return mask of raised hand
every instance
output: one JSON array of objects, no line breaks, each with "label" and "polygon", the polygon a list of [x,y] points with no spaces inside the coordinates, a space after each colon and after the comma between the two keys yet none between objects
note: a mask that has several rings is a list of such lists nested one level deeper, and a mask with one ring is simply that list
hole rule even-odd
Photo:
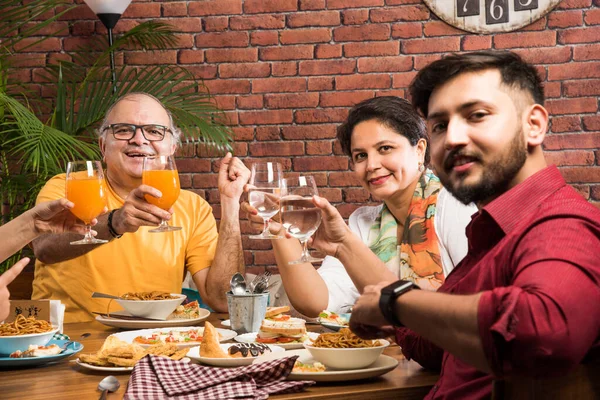
[{"label": "raised hand", "polygon": [[218,178],[218,187],[220,195],[231,199],[235,199],[238,201],[242,194],[243,194],[244,188],[250,177],[250,171],[239,158],[233,156],[229,151],[221,161]]},{"label": "raised hand", "polygon": [[[85,234],[85,223],[73,215],[69,210],[74,207],[74,204],[66,199],[59,199],[53,201],[45,202],[38,204],[26,213],[29,213],[33,221],[33,228],[36,234],[73,232],[81,234]],[[98,222],[95,218],[90,225],[94,225]]]},{"label": "raised hand", "polygon": [[335,207],[329,203],[327,199],[317,196],[313,196],[313,202],[321,211],[322,219],[319,228],[309,242],[311,246],[329,255],[333,256],[337,255],[338,247],[353,234]]},{"label": "raised hand", "polygon": [[23,258],[0,276],[0,321],[6,319],[10,312],[10,305],[9,298],[10,294],[7,287],[22,271],[25,266],[29,263],[30,259],[28,258]]},{"label": "raised hand", "polygon": [[381,312],[379,306],[379,302],[381,289],[389,284],[389,282],[382,282],[376,285],[369,285],[364,288],[364,292],[359,298],[353,307],[349,326],[352,331],[358,336],[365,339],[369,339],[384,338],[394,334],[394,328],[386,321]]},{"label": "raised hand", "polygon": [[145,195],[149,195],[155,197],[160,198],[162,195],[160,191],[148,185],[141,185],[130,192],[121,208],[117,210],[113,216],[112,225],[116,232],[120,234],[127,232],[135,232],[142,226],[156,226],[160,224],[162,220],[170,220],[173,211],[172,208],[166,211],[150,203],[146,200]]}]

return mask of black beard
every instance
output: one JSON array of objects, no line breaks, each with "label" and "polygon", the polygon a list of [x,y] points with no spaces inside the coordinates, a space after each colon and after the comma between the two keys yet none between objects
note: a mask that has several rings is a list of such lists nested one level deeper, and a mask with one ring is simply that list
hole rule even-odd
[{"label": "black beard", "polygon": [[485,165],[482,176],[480,181],[474,184],[469,185],[463,184],[459,181],[455,182],[451,181],[445,173],[439,175],[440,180],[446,189],[456,198],[460,201],[465,204],[486,202],[494,198],[507,191],[511,182],[523,166],[527,158],[527,149],[523,141],[522,129],[519,129],[511,142],[507,151],[493,159]]}]

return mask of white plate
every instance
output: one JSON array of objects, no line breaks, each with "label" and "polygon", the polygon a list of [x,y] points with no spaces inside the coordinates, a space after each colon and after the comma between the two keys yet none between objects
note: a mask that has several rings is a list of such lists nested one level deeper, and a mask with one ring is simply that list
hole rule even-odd
[{"label": "white plate", "polygon": [[[210,311],[200,308],[199,314],[199,318],[189,319],[157,320],[129,320],[105,317],[100,315],[96,316],[96,320],[101,323],[108,326],[127,329],[157,328],[170,327],[174,327],[193,326],[206,319],[210,315]],[[130,315],[122,310],[121,312],[110,313],[115,314]]]},{"label": "white plate", "polygon": [[[319,382],[331,382],[346,381],[364,379],[380,376],[396,368],[399,361],[392,357],[385,355],[381,355],[375,362],[366,368],[351,370],[337,370],[329,369],[323,372],[293,372],[288,376],[287,380],[311,380]],[[317,361],[314,360],[308,350],[297,350],[287,351],[283,353],[273,353],[264,355],[256,358],[252,363],[257,363],[280,358],[298,355],[298,361],[307,364],[312,364]]]},{"label": "white plate", "polygon": [[[203,331],[205,327],[178,327],[172,328],[167,328],[149,329],[119,332],[110,336],[115,336],[119,339],[131,344],[135,338],[139,336],[149,336],[158,331],[164,332],[171,331],[187,331],[192,329],[196,329]],[[220,335],[220,342],[234,338],[238,334],[234,331],[220,328],[215,328]],[[175,343],[178,348],[183,348],[197,346],[201,343],[199,342],[191,342],[180,343]],[[145,348],[152,345],[138,343],[140,346]]]},{"label": "white plate", "polygon": [[[208,365],[223,367],[234,367],[248,365],[252,363],[258,357],[222,358],[210,358],[199,356],[200,346],[192,347],[188,352],[186,356],[192,359]],[[285,348],[275,345],[268,345],[272,353],[285,352]],[[231,343],[227,344],[220,344],[221,348],[226,352],[228,351],[229,347],[235,345],[235,343]]]},{"label": "white plate", "polygon": [[[134,367],[106,367],[98,366],[82,362],[79,358],[75,360],[77,364],[84,368],[92,370],[100,371],[113,372],[117,372],[132,371]],[[184,357],[186,358],[181,359],[181,361],[190,363],[190,358]]]},{"label": "white plate", "polygon": [[[36,366],[55,362],[61,360],[79,352],[83,349],[83,345],[78,342],[74,342],[69,345],[67,349],[62,353],[54,355],[39,357],[13,358],[7,357],[0,357],[0,367],[12,368],[28,366]],[[51,340],[46,344],[49,345],[55,344],[60,347],[61,347],[69,341],[67,340]]]},{"label": "white plate", "polygon": [[[248,333],[239,335],[234,338],[235,341],[242,343],[255,343],[256,341],[257,332]],[[299,349],[303,348],[303,343],[277,343],[276,345],[281,347],[287,350],[294,349]],[[308,340],[313,341],[319,336],[319,333],[312,332],[308,332]]]},{"label": "white plate", "polygon": [[221,321],[221,325],[224,326],[229,327],[231,326],[231,322],[228,318],[227,320]]}]

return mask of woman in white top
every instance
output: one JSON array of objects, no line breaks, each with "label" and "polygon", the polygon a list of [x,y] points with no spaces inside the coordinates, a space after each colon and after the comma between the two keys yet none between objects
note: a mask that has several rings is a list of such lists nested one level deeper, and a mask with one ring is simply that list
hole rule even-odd
[{"label": "woman in white top", "polygon": [[[374,197],[383,201],[382,205],[361,207],[350,216],[348,228],[335,208],[322,198],[316,196],[314,202],[322,211],[323,217],[321,226],[313,238],[312,245],[329,255],[317,271],[310,263],[288,266],[288,262],[299,257],[301,248],[297,240],[289,238],[272,241],[280,275],[291,303],[301,313],[314,318],[323,309],[342,313],[353,304],[366,285],[401,279],[411,280],[425,290],[437,290],[447,275],[467,252],[465,229],[476,206],[464,206],[443,189],[437,177],[425,167],[429,161],[429,157],[425,124],[406,100],[397,97],[385,96],[366,100],[353,107],[347,119],[338,129],[338,139],[344,152],[351,157],[354,174],[364,188]],[[243,207],[254,227],[262,226],[262,220],[246,202]],[[272,223],[272,230],[280,229],[279,224]]]}]

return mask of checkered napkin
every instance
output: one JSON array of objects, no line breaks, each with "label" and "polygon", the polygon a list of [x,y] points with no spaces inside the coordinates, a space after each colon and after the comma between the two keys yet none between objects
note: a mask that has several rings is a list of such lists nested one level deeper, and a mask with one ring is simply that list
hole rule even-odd
[{"label": "checkered napkin", "polygon": [[68,335],[60,333],[55,333],[53,337],[52,336],[52,340],[68,340],[71,338]]},{"label": "checkered napkin", "polygon": [[270,394],[288,393],[301,391],[315,383],[314,381],[284,381],[293,368],[297,356],[283,358],[236,368],[218,368],[204,366],[172,360],[168,358],[148,355],[136,364],[129,381],[124,400],[144,399],[148,400],[157,399],[175,399],[179,400],[196,399],[216,400],[237,399],[247,399],[260,400],[267,399]]}]

